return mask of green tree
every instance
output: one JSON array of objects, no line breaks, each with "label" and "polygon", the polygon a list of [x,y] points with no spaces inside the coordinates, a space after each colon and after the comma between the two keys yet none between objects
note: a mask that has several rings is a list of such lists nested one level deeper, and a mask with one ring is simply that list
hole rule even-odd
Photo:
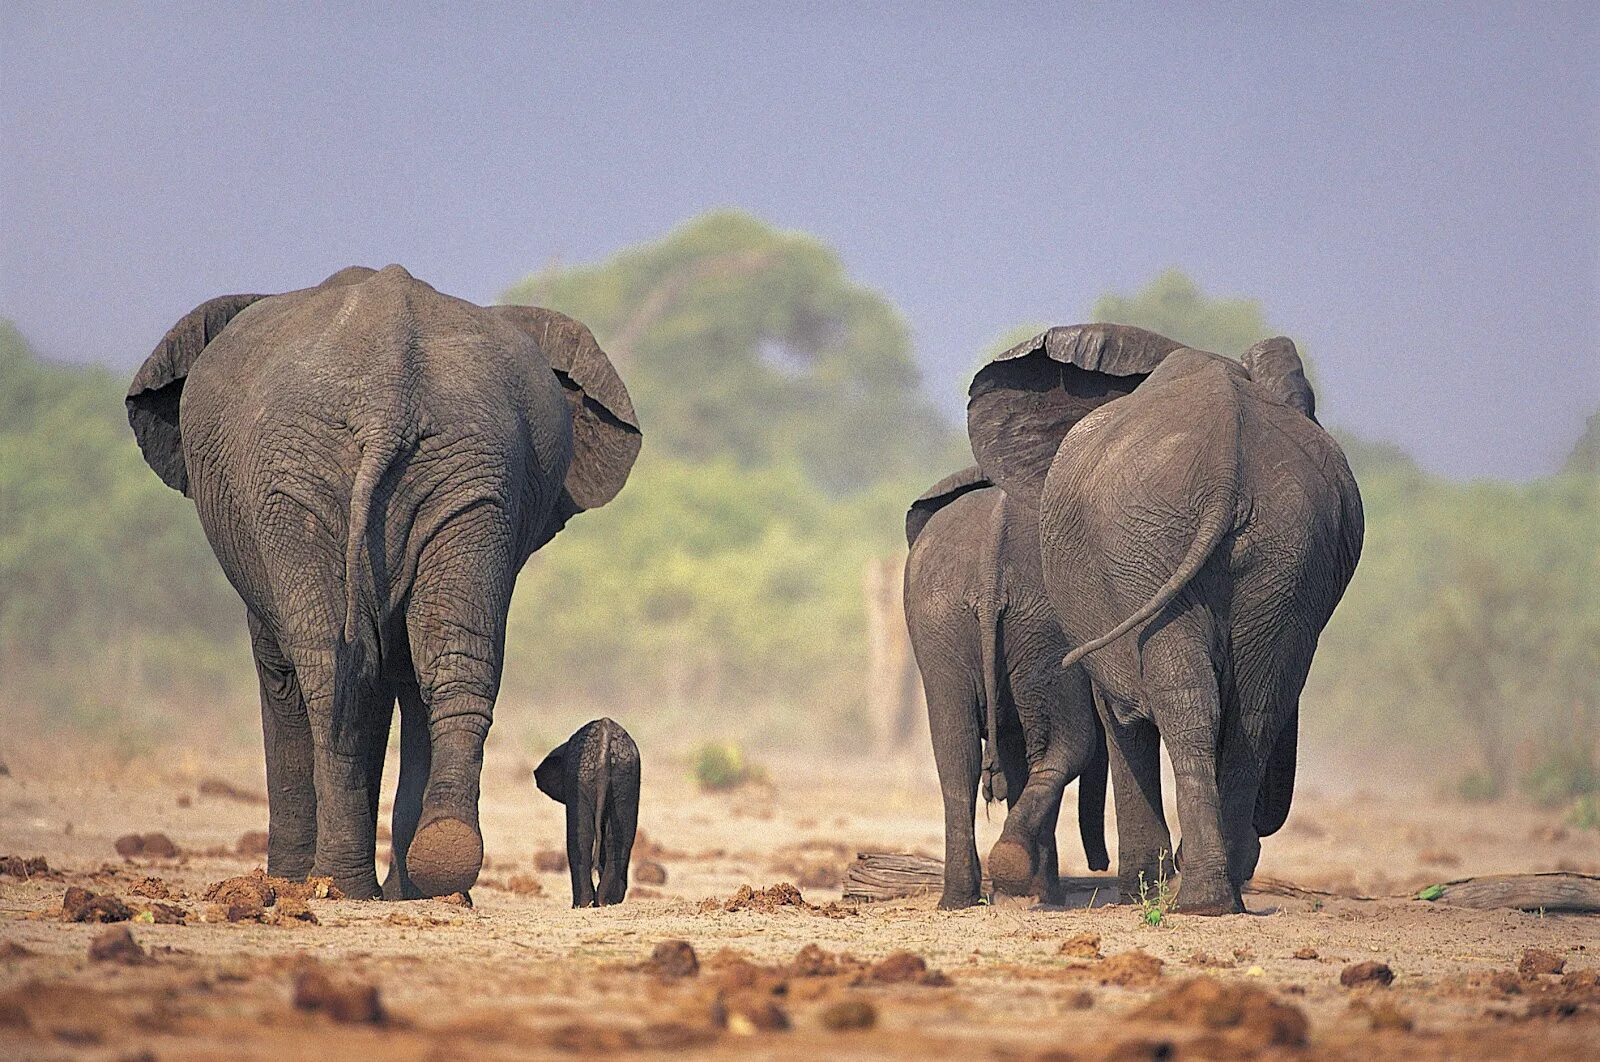
[{"label": "green tree", "polygon": [[947,449],[951,432],[922,391],[907,326],[899,312],[880,295],[850,280],[837,253],[809,235],[778,230],[743,212],[721,211],[693,219],[659,240],[625,251],[596,266],[541,270],[508,289],[502,301],[550,306],[586,322],[619,365],[637,405],[650,450],[695,460],[730,457],[743,466],[796,464],[829,492],[848,492],[892,475],[943,475],[935,458]]},{"label": "green tree", "polygon": [[1574,446],[1563,467],[1563,471],[1570,474],[1600,476],[1600,410],[1588,417],[1584,431]]},{"label": "green tree", "polygon": [[1090,310],[1090,320],[1143,327],[1195,348],[1235,357],[1259,340],[1278,334],[1267,322],[1261,305],[1257,300],[1217,298],[1205,295],[1194,280],[1179,269],[1166,269],[1133,294],[1107,293],[1098,298]]},{"label": "green tree", "polygon": [[126,730],[144,698],[153,692],[213,695],[249,687],[249,657],[243,650],[242,609],[215,562],[189,503],[150,475],[137,450],[123,414],[122,382],[104,369],[51,365],[35,358],[13,326],[0,321],[0,699],[35,710]]}]

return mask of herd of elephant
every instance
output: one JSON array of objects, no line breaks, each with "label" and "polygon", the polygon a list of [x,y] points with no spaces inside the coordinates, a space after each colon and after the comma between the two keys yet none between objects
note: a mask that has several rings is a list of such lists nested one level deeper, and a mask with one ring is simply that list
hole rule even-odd
[{"label": "herd of elephant", "polygon": [[[977,789],[1012,806],[987,864],[997,890],[1057,898],[1055,827],[1065,785],[1080,774],[1080,828],[1091,867],[1107,867],[1103,819],[1106,773],[1115,783],[1119,885],[1125,898],[1176,862],[1182,911],[1238,913],[1264,837],[1287,817],[1294,781],[1299,698],[1318,636],[1352,575],[1363,541],[1360,496],[1338,444],[1316,423],[1312,391],[1289,340],[1264,340],[1235,362],[1133,327],[1097,324],[1052,329],[990,361],[972,381],[967,423],[977,466],[943,480],[910,506],[905,610],[927,697],[946,820],[945,908],[976,904],[982,885],[972,826]],[[137,373],[127,395],[128,418],[146,461],[163,481],[191,498],[219,563],[244,602],[259,682],[269,801],[269,874],[295,878],[325,874],[350,897],[416,898],[468,890],[483,864],[478,802],[484,744],[501,679],[508,605],[519,568],[575,515],[609,502],[623,487],[641,447],[641,427],[621,378],[586,326],[549,309],[477,305],[445,295],[394,265],[342,270],[315,287],[278,295],[227,295],[204,302],[172,327]],[[380,887],[375,871],[379,784],[397,701],[401,749],[388,875]],[[1172,759],[1183,848],[1174,853],[1163,813],[1159,748]],[[621,899],[623,880],[602,881],[602,899]]]}]

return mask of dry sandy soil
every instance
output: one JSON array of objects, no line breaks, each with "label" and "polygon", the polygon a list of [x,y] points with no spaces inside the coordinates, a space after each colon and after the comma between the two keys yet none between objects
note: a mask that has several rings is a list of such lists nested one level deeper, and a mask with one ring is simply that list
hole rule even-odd
[{"label": "dry sandy soil", "polygon": [[[50,869],[0,875],[0,1055],[9,1058],[381,1057],[400,1059],[674,1052],[685,1056],[1094,1058],[1245,1057],[1593,1058],[1600,1049],[1600,917],[1458,910],[1405,898],[1358,900],[1470,874],[1561,869],[1600,872],[1600,833],[1563,828],[1557,814],[1511,805],[1480,807],[1303,788],[1287,828],[1266,843],[1261,873],[1346,897],[1247,895],[1251,915],[1211,919],[1173,915],[1151,928],[1128,906],[1039,911],[1018,900],[952,914],[935,910],[933,897],[852,906],[840,905],[839,874],[856,851],[942,852],[937,791],[906,777],[892,792],[867,788],[863,771],[776,764],[774,789],[700,796],[676,764],[648,762],[633,892],[622,907],[574,912],[560,855],[561,809],[533,790],[526,756],[495,751],[486,770],[484,820],[489,861],[469,908],[437,900],[398,904],[319,899],[258,909],[205,900],[208,885],[261,866],[261,857],[234,853],[243,834],[266,827],[258,760],[169,753],[157,763],[99,767],[93,755],[40,748],[8,751],[10,774],[0,778],[0,854],[44,857]],[[134,919],[110,925],[63,920],[63,895],[73,886],[122,899]],[[807,903],[725,910],[737,889],[795,882]],[[117,837],[160,831],[176,844],[177,856],[117,855]],[[91,941],[127,929],[137,948],[93,961]],[[1341,984],[1349,966],[1385,963],[1394,983]],[[1085,874],[1072,822],[1063,822],[1063,873]],[[699,957],[693,973],[681,947],[650,961],[658,943],[685,940]],[[185,924],[149,924],[159,902],[182,910]],[[640,884],[642,861],[665,868],[664,884]],[[984,849],[998,832],[998,813],[981,835]]]}]

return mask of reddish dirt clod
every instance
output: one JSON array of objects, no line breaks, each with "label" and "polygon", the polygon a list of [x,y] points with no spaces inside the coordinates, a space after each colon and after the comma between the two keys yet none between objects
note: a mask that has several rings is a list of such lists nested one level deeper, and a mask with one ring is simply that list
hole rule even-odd
[{"label": "reddish dirt clod", "polygon": [[1206,968],[1229,969],[1234,968],[1236,964],[1234,960],[1221,958],[1210,954],[1204,951],[1196,951],[1184,960],[1185,965]]},{"label": "reddish dirt clod", "polygon": [[143,856],[150,858],[165,859],[176,858],[179,854],[179,849],[166,834],[159,832],[154,832],[143,835]]},{"label": "reddish dirt clod", "polygon": [[1113,954],[1094,968],[1102,984],[1125,986],[1152,985],[1160,978],[1164,964],[1162,960],[1150,955],[1139,949]]},{"label": "reddish dirt clod", "polygon": [[144,846],[143,836],[137,834],[128,834],[118,837],[113,844],[117,854],[125,858],[131,858],[142,854]]},{"label": "reddish dirt clod", "polygon": [[828,953],[815,943],[811,943],[802,947],[790,965],[790,970],[793,975],[801,977],[814,977],[831,976],[841,972],[842,965],[839,957]]},{"label": "reddish dirt clod", "polygon": [[1101,939],[1099,934],[1087,932],[1074,935],[1061,944],[1058,953],[1064,957],[1092,960],[1098,960],[1103,957],[1100,949]]},{"label": "reddish dirt clod", "polygon": [[118,897],[107,894],[96,894],[77,886],[66,889],[62,903],[62,920],[73,922],[110,923],[125,921],[132,917],[132,911]]},{"label": "reddish dirt clod", "polygon": [[1309,947],[1303,947],[1296,950],[1293,954],[1293,958],[1300,960],[1315,960],[1319,958],[1319,954],[1317,950]]},{"label": "reddish dirt clod", "polygon": [[538,852],[534,855],[534,865],[536,870],[545,873],[561,873],[567,871],[568,865],[565,853],[559,851],[546,849]]},{"label": "reddish dirt clod", "polygon": [[88,957],[94,962],[112,962],[128,965],[140,964],[148,961],[149,957],[125,926],[117,926],[106,930],[92,939],[88,951]]},{"label": "reddish dirt clod", "polygon": [[240,902],[253,903],[260,908],[276,903],[277,895],[273,879],[269,879],[263,870],[259,868],[248,874],[225,879],[209,886],[203,895],[203,899],[223,904]]},{"label": "reddish dirt clod", "polygon": [[666,940],[658,943],[654,948],[650,958],[645,965],[646,969],[660,976],[671,978],[680,978],[696,976],[699,972],[700,966],[695,950],[686,940]]},{"label": "reddish dirt clod", "polygon": [[253,830],[242,834],[235,844],[234,851],[237,855],[245,857],[265,857],[268,853],[268,835],[267,831]]},{"label": "reddish dirt clod", "polygon": [[915,983],[927,986],[938,986],[950,984],[949,978],[939,971],[930,969],[922,956],[906,951],[894,952],[867,970],[866,979],[880,983]]},{"label": "reddish dirt clod", "polygon": [[544,895],[544,886],[534,874],[514,874],[504,882],[505,890],[519,895],[536,896]]},{"label": "reddish dirt clod", "polygon": [[1374,961],[1367,961],[1347,966],[1340,974],[1340,984],[1347,988],[1368,985],[1386,987],[1394,981],[1394,974],[1388,965]]},{"label": "reddish dirt clod", "polygon": [[26,857],[7,855],[0,857],[0,875],[7,875],[23,879],[51,874],[50,869],[44,856]]},{"label": "reddish dirt clod", "polygon": [[642,861],[633,868],[633,879],[639,883],[646,885],[664,885],[667,881],[667,871],[662,864],[652,861]]},{"label": "reddish dirt clod", "polygon": [[164,880],[158,877],[146,877],[130,887],[129,891],[133,894],[150,899],[170,899],[173,895],[170,888]]},{"label": "reddish dirt clod", "polygon": [[377,987],[369,982],[337,982],[319,967],[311,966],[298,971],[294,977],[293,1003],[296,1008],[325,1014],[336,1021],[346,1023],[381,1024],[386,1018]]},{"label": "reddish dirt clod", "polygon": [[299,924],[320,925],[319,921],[305,901],[291,897],[281,897],[272,909],[270,920],[272,924],[280,926]]},{"label": "reddish dirt clod", "polygon": [[1543,949],[1532,948],[1524,951],[1518,963],[1518,974],[1524,978],[1531,978],[1543,975],[1560,975],[1565,967],[1565,959],[1557,953]]},{"label": "reddish dirt clod", "polygon": [[753,1035],[759,1032],[783,1031],[790,1028],[790,1021],[786,1012],[769,996],[754,992],[744,992],[735,994],[722,1000],[722,1022],[729,1032],[739,1035]]},{"label": "reddish dirt clod", "polygon": [[1257,1046],[1298,1046],[1306,1044],[1310,1023],[1298,1007],[1279,1001],[1266,991],[1247,984],[1224,983],[1209,977],[1199,977],[1180,984],[1171,991],[1135,1010],[1133,1017],[1156,1021],[1169,1021],[1230,1032],[1235,1039]]},{"label": "reddish dirt clod", "polygon": [[832,1031],[838,1032],[871,1029],[877,1022],[877,1010],[869,1001],[858,999],[846,999],[837,1001],[826,1006],[821,1013],[820,1020],[823,1026]]}]

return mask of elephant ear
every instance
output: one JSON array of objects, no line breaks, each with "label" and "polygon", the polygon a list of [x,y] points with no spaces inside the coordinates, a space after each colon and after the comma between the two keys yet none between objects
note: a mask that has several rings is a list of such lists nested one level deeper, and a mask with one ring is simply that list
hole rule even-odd
[{"label": "elephant ear", "polygon": [[913,501],[906,515],[906,534],[908,547],[914,544],[923,529],[935,513],[964,494],[993,486],[976,465],[969,467],[944,478]]},{"label": "elephant ear", "polygon": [[191,311],[168,331],[135,375],[125,400],[130,425],[146,461],[167,486],[186,494],[189,486],[182,446],[178,409],[185,380],[207,345],[220,334],[237,313],[267,295],[241,294],[214,297]]},{"label": "elephant ear", "polygon": [[1315,396],[1294,343],[1286,337],[1279,336],[1261,341],[1245,352],[1241,360],[1252,380],[1261,384],[1279,400],[1297,409],[1315,422]]},{"label": "elephant ear", "polygon": [[534,775],[536,787],[543,793],[559,803],[566,804],[566,797],[564,785],[565,762],[570,742],[565,742],[549,753],[543,761],[535,768]]},{"label": "elephant ear", "polygon": [[1096,323],[1052,328],[996,356],[976,374],[968,392],[968,434],[982,473],[1011,496],[1036,509],[1047,472],[1067,432],[1093,410],[1134,390],[1165,357],[1182,344],[1152,332],[1132,326]]},{"label": "elephant ear", "polygon": [[563,505],[567,515],[602,506],[616,496],[625,482],[642,445],[642,434],[632,402],[623,382],[589,329],[578,321],[552,310],[527,306],[500,306],[493,308],[536,341],[562,385],[572,419],[574,457],[566,478]]}]

